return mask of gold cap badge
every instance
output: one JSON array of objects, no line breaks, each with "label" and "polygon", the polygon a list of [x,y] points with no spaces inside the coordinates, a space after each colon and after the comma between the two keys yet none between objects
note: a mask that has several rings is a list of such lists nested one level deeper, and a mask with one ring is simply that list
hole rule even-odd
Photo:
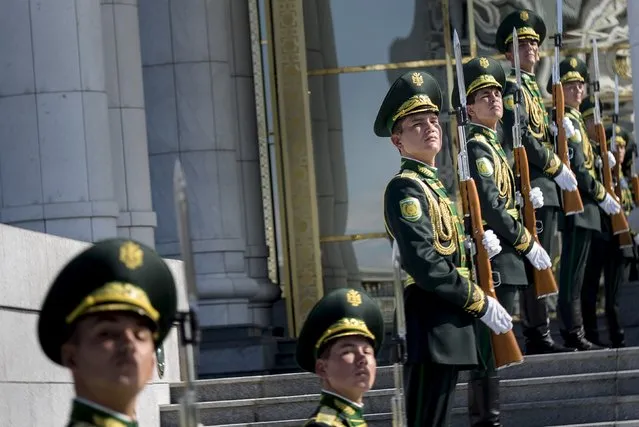
[{"label": "gold cap badge", "polygon": [[415,85],[419,87],[420,86],[423,84],[423,77],[420,73],[416,72],[415,72],[411,74],[412,83]]},{"label": "gold cap badge", "polygon": [[361,294],[358,291],[354,290],[349,290],[346,295],[347,302],[356,307],[360,305],[362,302]]},{"label": "gold cap badge", "polygon": [[521,11],[519,16],[522,21],[527,21],[529,19],[529,15],[527,11]]},{"label": "gold cap badge", "polygon": [[489,67],[489,62],[487,58],[482,57],[481,59],[480,57],[479,64],[480,66],[485,69]]},{"label": "gold cap badge", "polygon": [[571,58],[569,62],[569,63],[572,68],[576,68],[578,63],[577,62],[576,58]]},{"label": "gold cap badge", "polygon": [[140,246],[133,242],[129,241],[120,246],[120,253],[119,258],[122,263],[129,269],[133,270],[140,267],[143,263],[143,259],[144,253]]}]

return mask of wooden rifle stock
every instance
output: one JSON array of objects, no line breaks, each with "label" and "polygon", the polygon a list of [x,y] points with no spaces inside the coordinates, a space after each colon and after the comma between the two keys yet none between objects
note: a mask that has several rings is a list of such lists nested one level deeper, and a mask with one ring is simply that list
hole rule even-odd
[{"label": "wooden rifle stock", "polygon": [[631,181],[633,196],[634,201],[635,205],[639,206],[639,176],[638,176],[633,173],[631,177]]},{"label": "wooden rifle stock", "polygon": [[[616,163],[613,169],[613,173],[616,178],[614,182],[614,187],[615,193],[621,205],[621,211],[625,220],[625,215],[623,207],[623,201],[621,181],[622,177],[621,165],[621,161],[618,150],[613,152]],[[618,235],[618,243],[621,248],[632,247],[634,243],[631,235],[629,231],[625,231]]]},{"label": "wooden rifle stock", "polygon": [[[535,211],[529,196],[531,190],[530,177],[529,173],[527,155],[524,147],[522,146],[514,149],[515,167],[517,177],[518,176],[523,206],[523,220],[525,228],[528,230],[536,242],[539,243],[537,232]],[[558,290],[552,269],[539,270],[533,267],[533,283],[538,298],[558,293]]]},{"label": "wooden rifle stock", "polygon": [[[484,233],[479,198],[473,178],[460,182],[460,187],[462,199],[462,205],[465,217],[470,219],[470,229],[466,232],[471,232],[471,236],[474,240],[476,251],[475,266],[478,283],[485,294],[497,299],[493,285],[492,270],[488,254],[482,243]],[[491,331],[491,338],[496,368],[501,368],[516,364],[523,363],[523,357],[518,343],[512,330],[506,333],[498,335]]]},{"label": "wooden rifle stock", "polygon": [[[570,163],[566,135],[563,123],[565,107],[563,90],[561,81],[553,85],[552,95],[556,115],[557,137],[557,154],[563,164],[570,170]],[[566,215],[571,215],[583,212],[584,208],[578,189],[574,191],[562,190],[563,209]]]},{"label": "wooden rifle stock", "polygon": [[[595,124],[597,138],[600,146],[603,176],[603,183],[606,190],[617,202],[621,203],[621,200],[617,196],[614,191],[612,178],[612,174],[607,153],[608,151],[606,136],[604,127],[602,123]],[[629,231],[629,227],[623,209],[617,214],[611,215],[612,229],[615,236]]]}]

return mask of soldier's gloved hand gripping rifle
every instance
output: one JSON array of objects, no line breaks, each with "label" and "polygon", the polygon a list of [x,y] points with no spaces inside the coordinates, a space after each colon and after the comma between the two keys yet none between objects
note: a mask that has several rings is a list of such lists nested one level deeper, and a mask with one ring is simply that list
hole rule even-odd
[{"label": "soldier's gloved hand gripping rifle", "polygon": [[396,335],[395,339],[397,348],[397,358],[393,366],[395,392],[391,399],[392,411],[392,427],[407,427],[403,380],[403,366],[406,361],[406,330],[404,304],[404,289],[401,278],[401,259],[398,244],[393,240],[392,249],[393,285],[396,315]]},{"label": "soldier's gloved hand gripping rifle", "polygon": [[[600,157],[602,162],[603,184],[608,194],[620,204],[620,200],[617,197],[614,191],[612,177],[612,173],[608,157],[608,149],[604,126],[602,122],[599,101],[599,96],[600,88],[597,40],[593,37],[592,41],[594,72],[594,80],[591,82],[594,96],[594,113],[595,129],[600,148]],[[612,228],[614,236],[629,232],[629,226],[622,210],[620,212],[611,215]]]},{"label": "soldier's gloved hand gripping rifle", "polygon": [[197,350],[200,339],[200,331],[197,316],[197,290],[195,276],[194,262],[192,250],[188,211],[188,201],[186,191],[186,183],[184,175],[179,159],[175,163],[173,180],[176,217],[178,224],[178,232],[182,256],[188,299],[189,311],[178,313],[180,344],[183,348],[186,375],[185,382],[185,390],[180,402],[180,427],[199,427],[198,420],[194,382],[196,377],[195,359],[194,355]]},{"label": "soldier's gloved hand gripping rifle", "polygon": [[[491,264],[486,250],[482,243],[484,232],[479,199],[475,183],[470,174],[467,151],[465,127],[468,121],[466,95],[459,38],[455,29],[453,39],[460,102],[457,111],[457,127],[460,151],[458,155],[458,169],[466,235],[466,246],[470,248],[470,259],[473,267],[471,276],[488,296],[497,299],[493,283]],[[491,341],[496,367],[501,368],[523,362],[523,357],[513,332],[511,330],[503,334],[498,335],[491,331]]]},{"label": "soldier's gloved hand gripping rifle", "polygon": [[[556,141],[556,150],[559,158],[566,168],[570,169],[570,164],[569,153],[565,130],[563,126],[565,110],[565,106],[563,88],[561,83],[559,66],[560,62],[560,50],[562,46],[563,18],[562,4],[564,0],[557,0],[557,32],[554,37],[554,61],[552,71],[552,83],[553,113],[557,130]],[[572,215],[580,213],[584,211],[583,203],[580,196],[579,189],[572,191],[561,190],[563,209],[566,215]]]},{"label": "soldier's gloved hand gripping rifle", "polygon": [[[537,232],[537,224],[535,211],[529,196],[531,188],[528,162],[525,148],[522,144],[521,135],[520,120],[522,96],[522,82],[519,56],[517,31],[513,27],[513,56],[517,87],[514,96],[514,126],[512,127],[513,137],[513,150],[515,162],[515,173],[517,180],[518,191],[520,194],[519,201],[522,208],[522,214],[525,227],[531,235],[534,240],[539,243]],[[535,288],[537,297],[539,298],[558,293],[558,290],[552,269],[550,268],[539,270],[533,267],[533,284]],[[557,126],[563,129],[563,125],[560,122]]]}]

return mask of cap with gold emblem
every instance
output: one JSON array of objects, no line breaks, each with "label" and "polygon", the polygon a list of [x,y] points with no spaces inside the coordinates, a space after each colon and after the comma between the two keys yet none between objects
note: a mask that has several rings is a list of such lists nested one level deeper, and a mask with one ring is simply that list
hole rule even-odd
[{"label": "cap with gold emblem", "polygon": [[381,311],[377,303],[369,296],[365,292],[353,289],[343,288],[331,292],[318,301],[309,314],[303,326],[299,336],[296,351],[296,360],[300,367],[309,372],[315,373],[315,362],[325,345],[338,338],[346,336],[359,335],[369,339],[373,345],[376,354],[379,349],[384,338],[384,323]]},{"label": "cap with gold emblem", "polygon": [[442,104],[442,95],[440,87],[436,80],[428,73],[421,71],[409,71],[400,76],[393,84],[388,91],[381,105],[374,124],[374,131],[377,136],[382,137],[390,137],[393,126],[397,120],[412,114],[424,112],[430,112],[439,114]]},{"label": "cap with gold emblem", "polygon": [[[559,68],[560,73],[559,78],[563,86],[568,83],[577,82],[588,83],[589,79],[588,65],[582,60],[573,56],[569,56],[560,61]],[[547,85],[547,89],[550,93],[552,90],[552,78],[550,78]]]},{"label": "cap with gold emblem", "polygon": [[[594,116],[594,96],[590,96],[584,98],[581,103],[579,109],[581,113],[582,117],[584,121],[593,116]],[[599,102],[600,111],[603,111],[601,100]]]},{"label": "cap with gold emblem", "polygon": [[177,297],[174,279],[167,265],[155,251],[141,243],[129,239],[114,238],[100,241],[73,258],[58,274],[50,288],[42,304],[38,325],[39,340],[43,351],[54,363],[61,364],[61,348],[71,335],[76,322],[84,316],[94,313],[111,312],[132,312],[148,318],[154,331],[154,339],[157,347],[164,340],[173,323],[177,307]]},{"label": "cap with gold emblem", "polygon": [[512,37],[513,28],[516,28],[519,40],[534,40],[541,44],[544,40],[546,36],[546,27],[542,18],[533,11],[524,9],[515,11],[506,16],[502,21],[496,32],[496,47],[501,53],[505,53],[508,49],[508,45],[512,42]]},{"label": "cap with gold emblem", "polygon": [[[617,124],[615,132],[616,136],[615,142],[618,146],[625,147],[629,142],[632,143],[632,137],[630,132],[629,132],[623,127]],[[605,128],[606,138],[609,142],[612,137],[613,124],[608,124]]]},{"label": "cap with gold emblem", "polygon": [[[468,96],[481,89],[489,87],[496,87],[502,90],[505,85],[506,79],[505,71],[499,61],[489,57],[479,57],[471,60],[463,65],[464,81],[466,89],[466,95]],[[456,82],[452,94],[451,104],[457,109],[459,105],[459,89]]]}]

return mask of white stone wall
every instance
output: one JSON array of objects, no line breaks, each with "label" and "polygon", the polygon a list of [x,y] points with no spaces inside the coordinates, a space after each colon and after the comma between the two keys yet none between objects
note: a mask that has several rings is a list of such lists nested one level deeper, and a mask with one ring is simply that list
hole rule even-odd
[{"label": "white stone wall", "polygon": [[[73,394],[71,379],[68,371],[49,361],[40,349],[37,337],[37,312],[52,280],[69,259],[87,247],[85,243],[0,224],[0,282],[0,326],[0,427],[33,426],[62,426],[66,423]],[[169,403],[169,383],[180,381],[179,370],[177,335],[174,329],[165,343],[166,367],[164,378],[160,380],[156,377],[143,393],[139,402],[138,414],[141,426],[159,426],[159,404]],[[187,307],[180,261],[168,260],[169,265],[178,283],[180,309]]]}]

